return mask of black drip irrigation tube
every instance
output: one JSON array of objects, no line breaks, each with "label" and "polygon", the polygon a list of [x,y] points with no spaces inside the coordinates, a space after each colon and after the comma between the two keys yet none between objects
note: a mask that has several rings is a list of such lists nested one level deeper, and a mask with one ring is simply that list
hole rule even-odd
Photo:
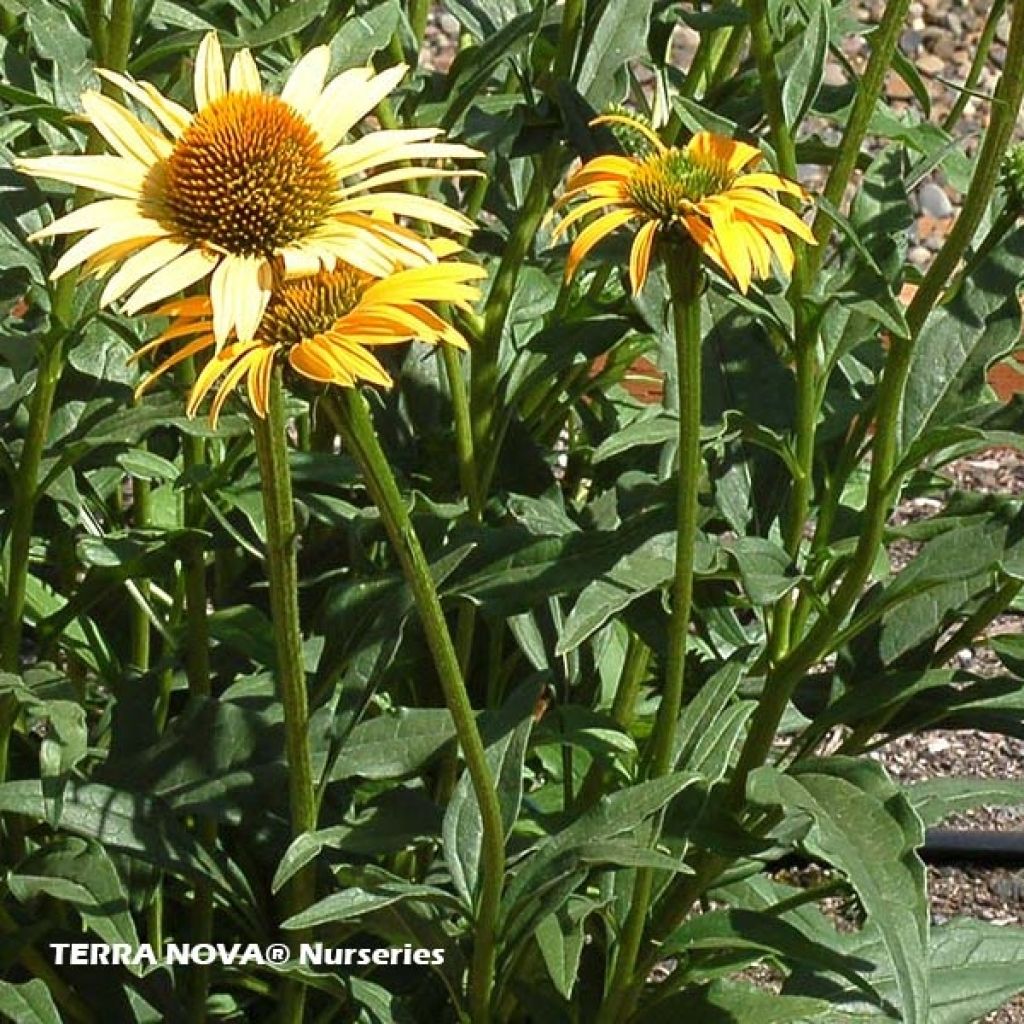
[{"label": "black drip irrigation tube", "polygon": [[958,863],[989,866],[1024,867],[1024,831],[991,831],[956,829],[928,829],[925,843],[918,853],[927,864],[953,864]]},{"label": "black drip irrigation tube", "polygon": [[[980,830],[935,828],[926,830],[925,844],[917,851],[922,860],[929,865],[961,864],[966,866],[1024,868],[1024,831],[1016,830],[999,832]],[[773,870],[801,869],[813,864],[828,866],[823,860],[801,852],[793,852],[770,862],[769,867]]]}]

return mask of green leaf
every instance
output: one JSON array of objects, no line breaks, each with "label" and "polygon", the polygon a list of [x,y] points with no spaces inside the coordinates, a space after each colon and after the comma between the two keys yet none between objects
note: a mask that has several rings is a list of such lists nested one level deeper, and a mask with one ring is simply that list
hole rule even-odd
[{"label": "green leaf", "polygon": [[256,28],[243,32],[244,40],[249,47],[261,47],[283,38],[296,35],[315,20],[325,15],[329,0],[292,0]]},{"label": "green leaf", "polygon": [[43,981],[38,978],[21,984],[0,980],[0,1015],[14,1024],[61,1024],[61,1019],[49,990]]},{"label": "green leaf", "polygon": [[745,590],[753,605],[761,606],[773,603],[796,586],[800,578],[794,570],[788,555],[780,546],[764,538],[750,536],[724,540],[723,546],[735,560]]},{"label": "green leaf", "polygon": [[[671,582],[674,573],[676,534],[663,533],[649,539],[617,561],[614,566],[584,589],[570,611],[556,646],[556,656],[572,652],[617,613],[638,598]],[[702,550],[697,555],[697,562],[707,563],[713,556],[710,544],[706,537],[698,536],[697,543]]]},{"label": "green leaf", "polygon": [[647,55],[646,42],[650,25],[653,0],[609,0],[599,10],[596,23],[587,26],[587,45],[583,48],[581,61],[574,82],[579,91],[596,110],[602,110],[612,102],[622,100],[625,95],[626,79],[623,74],[630,61]]},{"label": "green leaf", "polygon": [[[535,934],[540,951],[549,975],[556,989],[563,998],[570,999],[578,977],[580,961],[585,939],[584,928],[585,914],[593,905],[590,901],[576,898],[556,913],[547,916],[541,920],[536,929]],[[572,913],[581,903],[584,909],[582,913]]]},{"label": "green leaf", "polygon": [[878,926],[897,980],[905,1024],[930,1024],[927,972],[925,968],[929,921],[924,869],[914,850],[923,843],[923,826],[900,790],[891,782],[878,764],[837,757],[798,762],[787,776],[770,767],[757,770],[750,780],[750,799],[757,804],[780,806],[790,814],[806,815],[811,827],[802,842],[812,854],[843,870],[859,897],[870,922]]},{"label": "green leaf", "polygon": [[794,129],[800,124],[816,98],[821,85],[829,42],[829,14],[830,4],[825,0],[810,0],[810,10],[806,26],[797,38],[795,50],[796,58],[783,74],[782,97],[783,110],[786,123]]},{"label": "green leaf", "polygon": [[[197,840],[156,801],[144,796],[117,790],[97,783],[80,783],[72,781],[67,784],[63,797],[58,828],[89,839],[191,880],[210,882],[238,907],[255,906],[255,899],[243,877],[229,860],[224,867],[199,844]],[[20,814],[42,821],[46,816],[41,782],[26,780],[0,784],[0,811]]]},{"label": "green leaf", "polygon": [[680,1021],[693,1021],[702,1024],[803,1024],[825,1018],[831,1010],[830,1003],[817,999],[779,995],[747,985],[726,981],[716,981],[710,985],[689,989],[660,1000],[651,1007],[637,1015],[635,1024],[676,1024]]},{"label": "green leaf", "polygon": [[[550,885],[558,875],[567,873],[578,860],[581,848],[598,841],[604,841],[622,833],[633,831],[663,807],[684,789],[698,781],[699,776],[691,773],[676,773],[636,785],[602,797],[599,802],[566,828],[541,842],[507,887],[502,901],[510,918],[532,897],[534,888]],[[555,868],[558,861],[563,862],[561,873]]]},{"label": "green leaf", "polygon": [[860,972],[871,967],[871,963],[840,953],[807,936],[794,925],[776,916],[751,910],[732,908],[707,912],[694,917],[666,939],[662,949],[667,957],[696,950],[753,950],[776,956],[786,962],[806,964],[813,968],[837,973],[873,998],[875,994],[870,984],[863,979]]},{"label": "green leaf", "polygon": [[400,708],[359,724],[351,732],[333,767],[330,777],[332,781],[358,776],[367,779],[394,779],[417,773],[446,744],[456,735],[448,710]]},{"label": "green leaf", "polygon": [[988,367],[1020,346],[1021,310],[1017,289],[1024,278],[1024,229],[1018,229],[980,263],[948,302],[941,304],[931,313],[915,343],[900,425],[901,468],[916,466],[918,450],[937,428],[956,423],[989,392],[986,376]]},{"label": "green leaf", "polygon": [[128,896],[112,860],[98,842],[74,837],[60,837],[24,859],[8,877],[8,885],[13,895],[23,903],[41,894],[69,903],[80,913],[84,924],[106,943],[125,943],[135,949],[140,941],[130,911]]},{"label": "green leaf", "polygon": [[405,900],[417,900],[442,904],[447,907],[458,908],[458,904],[448,892],[433,886],[408,883],[397,878],[393,881],[385,882],[372,890],[354,887],[329,895],[298,914],[291,916],[282,923],[281,927],[287,929],[305,929],[327,924],[338,923],[361,918],[372,912]]},{"label": "green leaf", "polygon": [[[540,689],[538,684],[524,684],[511,697],[496,716],[488,721],[484,730],[486,760],[497,791],[504,836],[509,834],[517,819],[522,798],[525,753],[533,723],[533,712]],[[467,769],[455,787],[444,818],[442,834],[444,856],[450,870],[454,887],[468,906],[473,904],[479,880],[479,870],[483,844],[483,823],[481,810]]]},{"label": "green leaf", "polygon": [[332,73],[367,64],[374,55],[387,47],[399,25],[402,13],[398,0],[385,0],[358,14],[350,14],[330,42]]},{"label": "green leaf", "polygon": [[[1024,930],[976,920],[961,919],[933,929],[927,957],[931,997],[928,1024],[974,1024],[1024,990]],[[855,1024],[884,1024],[893,1020],[893,1012],[864,1001],[863,996],[833,975],[813,974],[800,970],[786,981],[784,992],[826,998],[837,1010],[836,1022],[849,1021]],[[868,928],[862,933],[844,938],[843,952],[878,965],[867,978],[888,1005],[898,998],[898,982],[888,962],[882,941],[876,929]]]},{"label": "green leaf", "polygon": [[180,474],[179,469],[170,461],[152,452],[142,449],[132,449],[117,456],[116,461],[128,474],[141,479],[155,481],[176,481]]},{"label": "green leaf", "polygon": [[1024,780],[949,777],[930,779],[910,785],[906,796],[926,827],[935,825],[950,815],[982,806],[995,806],[1006,807],[1024,804]]}]

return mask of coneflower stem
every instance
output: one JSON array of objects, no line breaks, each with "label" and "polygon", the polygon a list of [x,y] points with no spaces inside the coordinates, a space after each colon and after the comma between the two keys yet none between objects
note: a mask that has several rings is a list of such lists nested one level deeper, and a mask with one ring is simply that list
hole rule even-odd
[{"label": "coneflower stem", "polygon": [[[672,771],[676,729],[684,697],[687,640],[690,629],[701,461],[700,444],[701,402],[701,306],[702,276],[696,247],[689,243],[679,246],[665,262],[670,289],[676,349],[678,406],[678,484],[675,562],[668,650],[663,691],[650,743],[648,778],[658,778]],[[612,980],[598,1019],[599,1024],[615,1024],[629,1017],[636,990],[634,983],[637,957],[643,940],[655,877],[651,869],[643,868],[637,871],[631,907],[622,931]]]},{"label": "coneflower stem", "polygon": [[470,1019],[476,1024],[489,1022],[496,960],[497,922],[505,869],[504,832],[495,784],[485,756],[485,750],[429,566],[386,457],[378,441],[366,402],[356,389],[341,389],[336,402],[337,421],[344,443],[358,463],[410,587],[480,809],[483,830],[481,885],[476,908],[476,926],[469,984]]},{"label": "coneflower stem", "polygon": [[[316,828],[317,811],[308,735],[308,702],[298,603],[297,537],[289,462],[281,369],[278,365],[272,373],[266,417],[253,417],[266,531],[266,557],[273,633],[275,642],[277,687],[283,708],[288,776],[290,819],[293,839]],[[293,876],[287,891],[288,909],[292,917],[309,907],[315,898],[315,872],[311,864]],[[282,1024],[302,1024],[306,988],[296,980],[285,985],[282,1002]],[[294,932],[294,942],[305,941],[302,933]]]},{"label": "coneflower stem", "polygon": [[[209,645],[207,571],[204,546],[197,536],[188,541],[182,561],[182,573],[185,595],[186,645],[183,653],[189,696],[194,702],[208,698],[212,691],[209,657]],[[191,482],[184,492],[182,500],[182,523],[187,528],[197,531],[203,522],[204,510],[195,471],[206,462],[206,446],[203,438],[190,434],[182,434],[182,457],[184,474]],[[214,890],[211,882],[195,883],[190,909],[189,933],[193,942],[199,944],[212,941],[214,919]],[[206,1006],[211,976],[210,965],[196,965],[189,975],[186,1014],[188,1020],[199,1024],[206,1019]],[[215,819],[203,815],[196,823],[197,836],[210,855],[215,855],[217,828]],[[178,382],[187,390],[195,381],[194,360],[190,358],[183,361],[177,369]]]},{"label": "coneflower stem", "polygon": [[[871,53],[859,83],[835,161],[831,168],[822,194],[834,207],[840,204],[855,168],[857,160],[896,48],[908,13],[911,0],[891,0],[885,7],[880,23],[871,36]],[[808,269],[812,277],[817,273],[825,252],[825,245],[833,225],[824,207],[819,207],[811,229],[820,245],[808,255]]]}]

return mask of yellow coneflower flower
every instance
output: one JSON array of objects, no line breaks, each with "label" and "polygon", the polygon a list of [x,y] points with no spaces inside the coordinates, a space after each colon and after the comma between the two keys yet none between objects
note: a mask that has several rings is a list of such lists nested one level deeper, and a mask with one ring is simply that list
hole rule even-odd
[{"label": "yellow coneflower flower", "polygon": [[610,233],[632,221],[641,222],[630,251],[630,279],[634,294],[644,287],[654,248],[659,237],[689,237],[746,293],[753,278],[770,276],[772,254],[789,274],[795,258],[787,232],[814,245],[814,236],[801,219],[778,201],[775,193],[784,192],[806,200],[808,195],[799,185],[773,173],[746,171],[763,154],[754,146],[708,132],[697,133],[684,148],[667,147],[648,126],[633,118],[615,114],[597,118],[593,123],[621,124],[643,136],[649,146],[644,156],[602,155],[588,161],[570,179],[556,209],[581,197],[587,198],[555,227],[556,238],[580,220],[605,210],[574,239],[567,261],[566,278],[570,278],[588,253]]},{"label": "yellow coneflower flower", "polygon": [[259,72],[248,50],[236,52],[227,75],[217,35],[210,33],[202,41],[196,59],[194,89],[197,112],[193,114],[149,85],[110,71],[97,71],[145,108],[162,130],[145,123],[122,105],[96,91],[83,95],[84,113],[116,155],[51,156],[17,161],[20,171],[94,189],[111,197],[88,204],[35,233],[36,238],[87,231],[58,261],[55,278],[82,264],[90,275],[110,276],[100,299],[103,306],[130,293],[124,312],[132,314],[210,276],[213,328],[219,345],[234,331],[239,340],[252,340],[269,297],[275,273],[306,274],[334,267],[339,259],[378,278],[390,274],[396,265],[414,266],[435,262],[431,249],[418,235],[394,222],[403,215],[461,234],[472,231],[471,221],[435,200],[388,189],[408,179],[455,174],[423,165],[424,160],[476,158],[482,154],[465,146],[434,141],[441,129],[377,130],[345,143],[349,131],[395,88],[408,69],[404,65],[376,74],[369,68],[348,69],[326,84],[331,52],[322,45],[298,62],[279,96],[262,93]]},{"label": "yellow coneflower flower", "polygon": [[[474,282],[485,276],[483,268],[463,262],[442,262],[397,271],[381,280],[353,267],[340,265],[335,269],[280,282],[272,292],[263,317],[252,339],[231,338],[202,368],[190,393],[186,410],[191,417],[216,383],[220,381],[209,412],[214,425],[227,398],[245,378],[249,400],[256,414],[265,416],[271,372],[276,359],[286,359],[293,371],[315,382],[351,387],[361,380],[387,387],[392,379],[370,349],[415,340],[466,347],[464,337],[425,303],[442,301],[467,311],[480,294]],[[136,397],[145,392],[160,376],[181,361],[216,346],[211,303],[205,295],[172,301],[153,313],[173,318],[166,331],[132,355],[134,360],[177,340],[184,342],[179,349],[160,363],[137,388]]]}]

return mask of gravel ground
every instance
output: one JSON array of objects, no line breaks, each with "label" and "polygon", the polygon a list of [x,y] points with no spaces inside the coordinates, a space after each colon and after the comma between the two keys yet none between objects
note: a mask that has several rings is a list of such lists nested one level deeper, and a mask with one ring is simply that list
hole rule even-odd
[{"label": "gravel ground", "polygon": [[[949,83],[964,82],[992,0],[921,0],[911,4],[908,25],[899,43],[905,56],[914,62],[927,87],[932,104],[930,120],[941,125],[959,94]],[[878,750],[875,755],[902,783],[949,775],[1004,778],[1024,776],[1024,741],[974,731],[936,731],[897,740]],[[957,916],[971,916],[1001,924],[1024,926],[1024,872],[939,865],[928,870],[933,921],[939,923]],[[955,219],[962,199],[939,171],[921,183],[912,198],[918,215],[910,233],[910,260],[921,269],[927,267]],[[1020,454],[1003,448],[952,464],[947,471],[957,488],[1024,494],[1024,459]],[[431,17],[421,59],[442,71],[450,65],[459,23],[437,3]],[[943,823],[949,827],[1006,830],[1024,828],[1024,808],[981,808]],[[970,98],[955,129],[969,153],[975,148],[986,119],[986,101]],[[981,93],[991,94],[1003,63],[1009,22],[1005,14],[996,32],[996,42],[976,87]],[[998,671],[998,663],[983,641],[955,655],[953,664],[980,673]],[[675,35],[673,61],[686,68],[697,44],[696,32],[682,26]],[[895,111],[917,103],[901,78],[890,73],[885,93]],[[941,506],[932,498],[906,502],[894,517],[897,522],[933,515]],[[984,1019],[991,1024],[1024,1024],[1024,995]],[[844,55],[859,73],[866,59],[867,45],[863,37],[853,37],[844,44]],[[1003,615],[990,632],[1018,632],[1024,629],[1024,616]],[[884,10],[884,0],[863,0],[858,4],[863,20],[877,21]],[[846,74],[840,63],[832,60],[825,75],[829,84],[842,84]],[[915,547],[908,543],[896,550],[897,559],[910,560]],[[806,168],[806,184],[815,187],[815,169]],[[827,139],[834,129],[826,125],[822,131]]]}]

